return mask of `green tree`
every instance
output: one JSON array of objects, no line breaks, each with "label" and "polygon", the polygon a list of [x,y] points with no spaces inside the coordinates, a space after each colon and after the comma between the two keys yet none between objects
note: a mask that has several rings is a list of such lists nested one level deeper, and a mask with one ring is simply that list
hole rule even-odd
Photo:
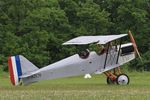
[{"label": "green tree", "polygon": [[40,67],[56,61],[73,54],[77,52],[74,52],[80,50],[84,47],[66,46],[60,45],[65,41],[66,41],[77,36],[86,35],[95,35],[114,34],[127,33],[130,28],[134,36],[138,46],[140,52],[142,53],[143,63],[140,62],[138,58],[129,65],[134,67],[130,67],[137,70],[149,70],[150,68],[148,68],[149,62],[150,41],[149,37],[150,37],[150,2],[149,0],[92,0],[0,0],[0,12],[1,10],[0,17],[0,64],[3,65],[3,69],[7,69],[7,56],[21,54],[23,55]]}]

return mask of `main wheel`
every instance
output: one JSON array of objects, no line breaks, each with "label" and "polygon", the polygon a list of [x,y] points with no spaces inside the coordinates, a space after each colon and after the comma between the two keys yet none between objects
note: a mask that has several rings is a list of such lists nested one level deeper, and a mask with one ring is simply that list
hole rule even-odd
[{"label": "main wheel", "polygon": [[107,84],[111,85],[116,84],[116,81],[113,80],[108,77],[107,78]]},{"label": "main wheel", "polygon": [[122,74],[118,75],[116,80],[118,85],[128,85],[129,83],[129,77],[125,74]]}]

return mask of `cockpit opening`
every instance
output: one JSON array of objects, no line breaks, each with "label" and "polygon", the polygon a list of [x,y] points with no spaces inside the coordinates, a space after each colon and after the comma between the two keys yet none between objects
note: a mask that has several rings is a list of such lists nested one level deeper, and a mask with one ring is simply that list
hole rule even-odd
[{"label": "cockpit opening", "polygon": [[85,50],[78,53],[80,58],[85,59],[89,57],[90,53],[88,49]]}]

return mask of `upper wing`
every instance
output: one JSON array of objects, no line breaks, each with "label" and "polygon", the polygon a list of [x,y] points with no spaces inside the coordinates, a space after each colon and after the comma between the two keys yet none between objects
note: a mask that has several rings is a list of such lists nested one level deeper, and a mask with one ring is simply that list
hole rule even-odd
[{"label": "upper wing", "polygon": [[65,45],[83,45],[92,43],[96,43],[97,42],[99,44],[105,44],[111,41],[118,39],[122,37],[127,36],[127,34],[122,34],[118,35],[112,35],[98,36],[83,36],[77,37],[68,41],[62,44]]}]

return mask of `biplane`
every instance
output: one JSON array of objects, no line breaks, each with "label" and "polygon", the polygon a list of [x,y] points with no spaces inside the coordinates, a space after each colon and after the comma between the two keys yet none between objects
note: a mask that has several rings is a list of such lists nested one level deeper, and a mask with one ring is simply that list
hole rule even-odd
[{"label": "biplane", "polygon": [[[82,75],[95,73],[96,74],[100,74],[104,73],[107,77],[107,84],[114,84],[125,85],[129,84],[129,77],[125,74],[121,73],[120,66],[134,59],[135,59],[136,55],[137,55],[141,58],[140,54],[139,53],[134,39],[130,31],[128,34],[113,35],[95,36],[80,36],[70,40],[62,44],[63,45],[78,45],[82,46],[83,45],[96,44],[102,47],[103,45],[103,48],[101,48],[99,53],[95,51],[91,51],[87,49],[86,50],[76,54],[49,65],[40,69],[24,57],[22,55],[12,56],[8,58],[8,62],[10,77],[11,83],[16,86],[16,85],[20,85],[22,84],[26,85],[43,80],[53,79],[67,77]],[[125,43],[123,43],[123,38],[128,36],[129,36],[131,42]]]}]

